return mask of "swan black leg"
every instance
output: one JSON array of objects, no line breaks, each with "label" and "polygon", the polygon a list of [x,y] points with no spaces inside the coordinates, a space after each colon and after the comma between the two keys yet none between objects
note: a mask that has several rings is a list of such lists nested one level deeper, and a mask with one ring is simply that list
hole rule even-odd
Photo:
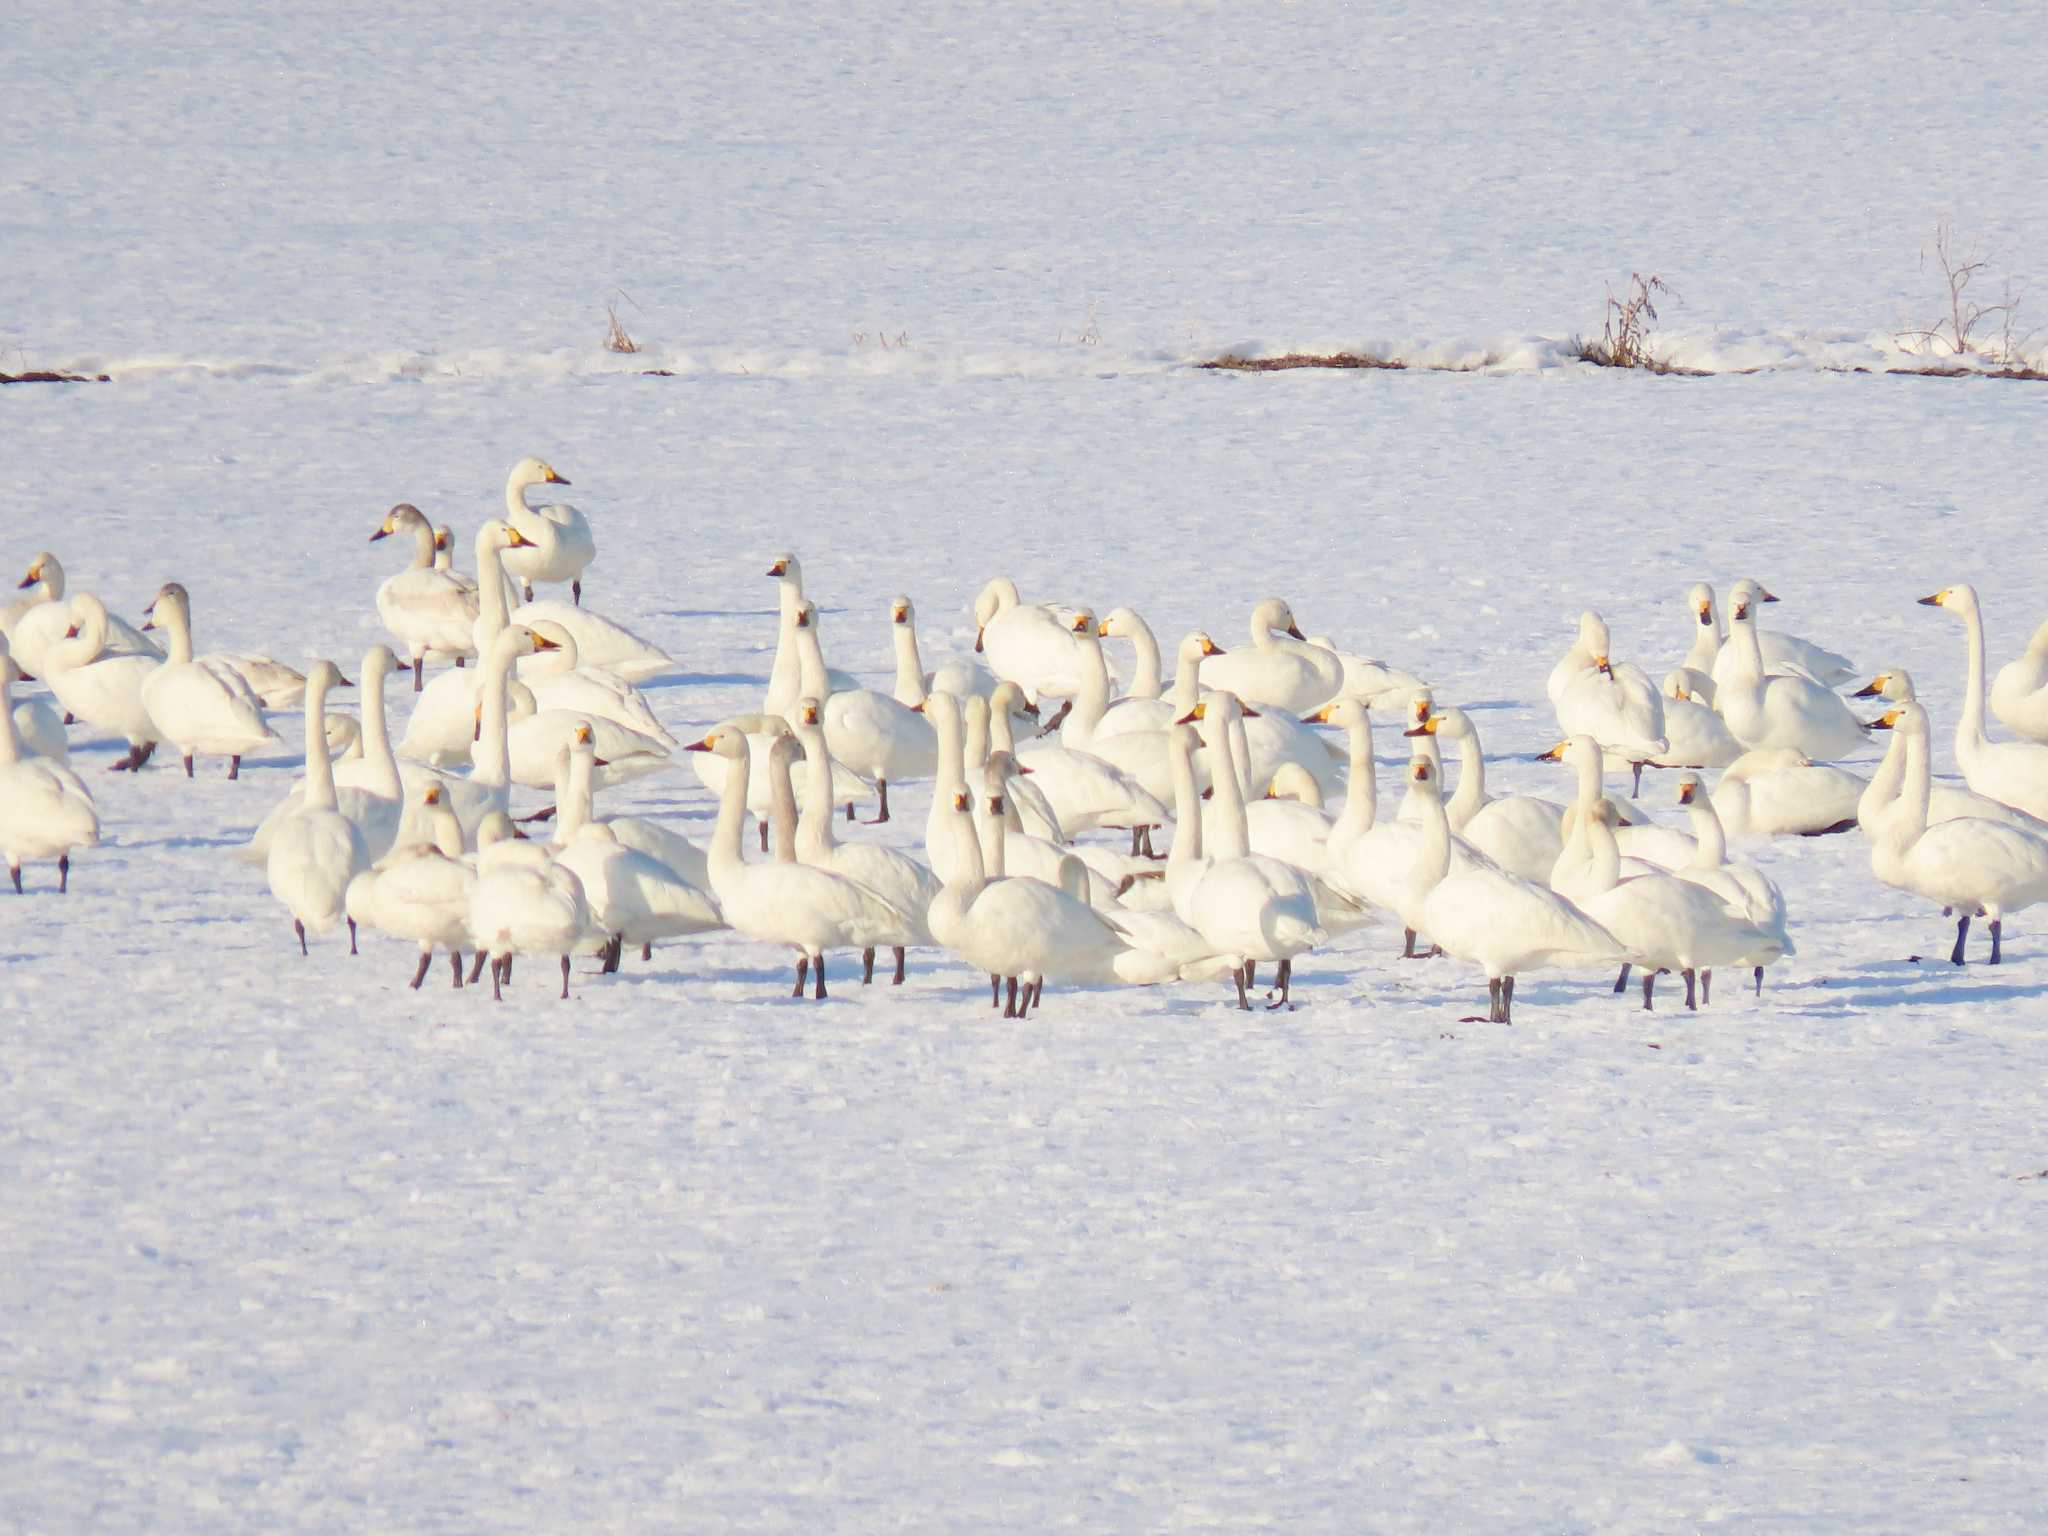
[{"label": "swan black leg", "polygon": [[[69,862],[68,853],[61,854],[57,864],[60,872],[60,884],[59,891],[60,895],[68,894],[68,878]],[[1994,923],[1994,952],[1996,949],[1996,941],[1997,925]]]},{"label": "swan black leg", "polygon": [[822,1000],[827,997],[825,957],[822,951],[815,960],[813,977],[814,987],[813,1000]]},{"label": "swan black leg", "polygon": [[479,947],[475,952],[473,965],[469,973],[468,980],[470,985],[476,985],[483,972],[488,956],[487,951]]},{"label": "swan black leg", "polygon": [[1003,1010],[1003,1018],[1008,1019],[1017,1018],[1016,1003],[1017,982],[1015,977],[1006,978],[1005,1004]]},{"label": "swan black leg", "polygon": [[1001,1006],[1002,977],[991,973],[991,1008],[995,1009]]},{"label": "swan black leg", "polygon": [[240,754],[231,755],[230,762],[230,770],[227,778],[232,781],[238,780],[239,772]]},{"label": "swan black leg", "polygon": [[1248,960],[1244,966],[1244,978],[1246,989],[1251,990],[1256,988],[1257,966],[1257,961]]},{"label": "swan black leg", "polygon": [[894,946],[893,950],[895,962],[895,967],[891,985],[900,986],[905,982],[907,950],[905,946]]},{"label": "swan black leg", "polygon": [[1130,856],[1136,858],[1140,856],[1142,843],[1141,829],[1134,826],[1131,830],[1131,843]]},{"label": "swan black leg", "polygon": [[[293,926],[301,946],[302,957],[308,954],[305,930],[302,921],[295,918]],[[17,870],[17,889],[19,889],[19,878]]]},{"label": "swan black leg", "polygon": [[888,822],[890,818],[887,794],[887,779],[878,776],[876,783],[878,798],[878,814],[872,824],[880,824]]},{"label": "swan black leg", "polygon": [[18,864],[10,864],[10,871],[13,887],[17,895],[23,894],[23,885],[21,871]]},{"label": "swan black leg", "polygon": [[1614,993],[1620,994],[1626,991],[1632,967],[1630,963],[1624,961],[1613,987]]},{"label": "swan black leg", "polygon": [[1285,1008],[1291,1008],[1290,992],[1291,980],[1291,958],[1279,961],[1277,972],[1278,1000],[1268,1004],[1269,1011]]},{"label": "swan black leg", "polygon": [[188,780],[194,776],[194,757],[188,754],[183,756],[183,764]]},{"label": "swan black leg", "polygon": [[854,802],[850,801],[846,803],[845,817],[848,822],[852,823],[856,821],[855,807]]},{"label": "swan black leg", "polygon": [[422,950],[415,973],[410,983],[410,988],[416,991],[421,987],[431,961],[431,950]]},{"label": "swan black leg", "polygon": [[1510,975],[1502,979],[1502,1012],[1501,1023],[1512,1025],[1512,1004],[1516,978]]},{"label": "swan black leg", "polygon": [[1031,984],[1031,1006],[1035,1008],[1042,1008],[1044,988],[1044,981],[1042,975]]},{"label": "swan black leg", "polygon": [[1686,985],[1686,995],[1685,1006],[1690,1011],[1697,1011],[1696,980],[1696,972],[1690,968],[1685,968],[1681,973]]},{"label": "swan black leg", "polygon": [[528,603],[533,602],[533,590],[530,583],[522,582],[522,586],[523,600]]},{"label": "swan black leg", "polygon": [[765,855],[769,850],[769,823],[764,817],[758,824],[760,851]]},{"label": "swan black leg", "polygon": [[1700,1001],[1703,1007],[1710,1002],[1711,982],[1712,972],[1710,968],[1699,972],[1700,982]]},{"label": "swan black leg", "polygon": [[1966,913],[1959,917],[1956,940],[1950,957],[1952,965],[1960,967],[1965,964],[1964,946],[1971,919],[1970,914]]},{"label": "swan black leg", "polygon": [[1251,1006],[1249,1002],[1246,975],[1248,967],[1242,966],[1234,969],[1233,976],[1236,984],[1238,1001],[1240,1009],[1244,1011],[1250,1011]]},{"label": "swan black leg", "polygon": [[1642,773],[1645,763],[1637,762],[1632,765],[1634,771],[1631,798],[1639,798]]},{"label": "swan black leg", "polygon": [[451,962],[452,981],[454,989],[461,989],[464,984],[462,958],[459,949],[450,951],[449,957]]},{"label": "swan black leg", "polygon": [[580,606],[580,600],[581,588],[580,579],[576,579],[572,578],[572,598],[575,605]]},{"label": "swan black leg", "polygon": [[796,982],[791,996],[801,999],[806,994],[809,966],[809,958],[807,954],[800,954],[797,964]]},{"label": "swan black leg", "polygon": [[643,942],[641,949],[641,958],[643,963],[650,963],[652,954],[651,941]]},{"label": "swan black leg", "polygon": [[1653,1011],[1653,993],[1656,970],[1646,968],[1642,978],[1643,1008],[1647,1011]]},{"label": "swan black leg", "polygon": [[868,947],[863,952],[863,969],[862,982],[863,986],[871,985],[876,951],[875,947]]},{"label": "swan black leg", "polygon": [[1753,970],[1756,996],[1760,997],[1764,971],[1764,967],[1757,965]]},{"label": "swan black leg", "polygon": [[1411,928],[1404,928],[1404,948],[1401,958],[1406,959],[1417,958],[1415,949],[1416,931]]},{"label": "swan black leg", "polygon": [[[417,693],[423,691],[423,655],[413,657],[413,691]],[[461,661],[458,657],[458,666]]]},{"label": "swan black leg", "polygon": [[353,918],[348,918],[347,923],[350,936],[350,956],[355,956],[359,954],[357,946],[357,924]]},{"label": "swan black leg", "polygon": [[454,659],[454,665],[459,669],[466,667],[466,658],[458,653]]},{"label": "swan black leg", "polygon": [[562,981],[562,987],[560,995],[561,1000],[567,1000],[569,996],[569,981],[571,965],[569,956],[565,954],[560,957],[560,969]]},{"label": "swan black leg", "polygon": [[1501,1001],[1502,983],[1500,978],[1489,977],[1489,1009],[1488,1022],[1498,1023],[1502,1022],[1502,1005]]},{"label": "swan black leg", "polygon": [[515,954],[509,951],[501,957],[501,965],[505,983],[509,985],[512,979],[513,971],[513,965]]},{"label": "swan black leg", "polygon": [[1990,924],[1990,930],[1992,941],[1992,946],[1989,964],[1996,965],[2001,964],[2001,945],[2002,919],[1993,919]]},{"label": "swan black leg", "polygon": [[502,1002],[501,984],[504,977],[504,971],[500,959],[494,958],[491,961],[491,974],[493,987],[492,998],[494,1002]]}]

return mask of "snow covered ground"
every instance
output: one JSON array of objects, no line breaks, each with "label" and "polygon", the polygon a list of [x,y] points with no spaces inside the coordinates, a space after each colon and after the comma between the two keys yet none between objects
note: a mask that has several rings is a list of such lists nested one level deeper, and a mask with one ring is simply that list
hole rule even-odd
[{"label": "snow covered ground", "polygon": [[[1303,963],[1296,1012],[1240,1016],[1217,989],[1049,995],[1042,1019],[1003,1026],[966,968],[922,955],[908,986],[790,1002],[785,957],[728,938],[670,947],[560,1004],[534,966],[496,1009],[478,992],[410,991],[400,945],[321,943],[302,961],[261,877],[225,857],[297,771],[295,716],[287,750],[222,779],[107,778],[110,743],[81,746],[110,845],[1,906],[0,1524],[10,1529],[1401,1530],[2031,1530],[2048,1510],[2048,1235],[2048,953],[2038,912],[2012,921],[2007,966],[1950,971],[1940,915],[1872,881],[1859,837],[1741,846],[1785,885],[1800,951],[1753,1000],[1726,979],[1710,1010],[1642,1015],[1593,975],[1532,978],[1512,1029],[1464,1023],[1484,988],[1453,962],[1403,963],[1387,926]],[[915,597],[930,662],[971,644],[970,594],[986,575],[1237,643],[1253,600],[1284,593],[1307,628],[1425,672],[1479,720],[1504,788],[1563,793],[1542,679],[1588,604],[1653,672],[1686,648],[1685,585],[1756,574],[1785,599],[1771,618],[1920,684],[1945,773],[1962,669],[1959,625],[1911,600],[1962,579],[1980,586],[1996,665],[2044,615],[2036,386],[1813,373],[1670,380],[1542,366],[1515,376],[1198,373],[1179,364],[1255,335],[1274,348],[1598,331],[1601,283],[1655,265],[1702,332],[1874,338],[1931,291],[1916,253],[1967,167],[1974,229],[2021,273],[2048,233],[2022,58],[2041,27],[2030,10],[1866,8],[1821,19],[1619,4],[1520,18],[1450,8],[1028,8],[1011,18],[867,5],[853,15],[499,7],[482,35],[460,8],[391,4],[333,26],[208,8],[37,7],[3,57],[0,367],[105,362],[114,385],[0,390],[14,500],[5,570],[45,546],[131,618],[167,578],[191,587],[200,644],[354,659],[380,636],[369,598],[393,560],[366,537],[400,498],[469,533],[520,453],[547,454],[599,532],[586,601],[659,639],[686,669],[652,696],[678,735],[757,702],[774,639],[768,553],[800,551],[834,663],[886,676],[886,600]],[[706,831],[711,804],[685,768],[612,797]],[[637,360],[592,351],[611,287],[654,350]],[[909,789],[891,839],[909,845],[926,801]]]}]

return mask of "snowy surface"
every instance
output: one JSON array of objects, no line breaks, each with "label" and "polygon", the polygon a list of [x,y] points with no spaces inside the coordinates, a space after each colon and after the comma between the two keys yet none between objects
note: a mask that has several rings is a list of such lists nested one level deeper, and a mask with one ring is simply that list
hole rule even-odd
[{"label": "snowy surface", "polygon": [[[1666,380],[1537,365],[1519,376],[1194,373],[1179,362],[1255,335],[1278,349],[1597,331],[1600,283],[1656,263],[1727,363],[1873,342],[1927,286],[1917,248],[1969,167],[1968,226],[2017,259],[2048,236],[2025,51],[2034,13],[1867,7],[1816,20],[1697,6],[1501,18],[1490,9],[1035,8],[1002,30],[977,13],[497,9],[484,36],[459,9],[393,5],[330,27],[216,7],[36,7],[2,56],[0,343],[32,364],[162,358],[105,386],[0,391],[14,492],[6,571],[45,546],[131,618],[167,578],[191,587],[199,644],[354,659],[379,636],[370,595],[394,562],[367,534],[400,498],[469,533],[520,453],[546,453],[599,533],[586,601],[660,640],[686,669],[652,697],[678,735],[758,702],[774,637],[767,553],[800,551],[833,663],[885,676],[887,599],[916,598],[929,663],[969,646],[971,591],[985,575],[1235,643],[1257,597],[1285,594],[1307,629],[1424,672],[1476,713],[1499,787],[1564,794],[1542,682],[1582,606],[1602,609],[1620,655],[1659,670],[1689,643],[1686,584],[1755,574],[1785,598],[1771,619],[1919,683],[1949,772],[1961,628],[1911,600],[1959,579],[1980,586],[1996,666],[2044,615],[2036,385],[1819,374]],[[1298,1012],[1240,1016],[1217,989],[1049,995],[1042,1019],[1003,1026],[963,966],[919,955],[909,987],[791,1003],[784,956],[727,937],[669,947],[559,1004],[537,966],[507,996],[408,989],[404,946],[324,942],[302,961],[261,877],[226,858],[297,771],[296,745],[243,776],[107,778],[104,742],[80,746],[110,845],[76,861],[72,896],[1,900],[0,1529],[403,1530],[2032,1530],[2048,1511],[2048,1179],[2048,956],[2037,912],[2010,923],[2007,967],[1950,971],[1940,915],[1872,881],[1859,837],[1739,846],[1785,884],[1799,951],[1753,1000],[1725,978],[1710,1010],[1641,1015],[1593,975],[1532,978],[1512,1029],[1462,1023],[1484,990],[1453,962],[1402,963],[1386,926],[1303,963]],[[685,768],[609,798],[707,832],[711,804]],[[645,363],[592,350],[614,284],[649,316]],[[926,801],[910,789],[891,840],[913,842]]]}]

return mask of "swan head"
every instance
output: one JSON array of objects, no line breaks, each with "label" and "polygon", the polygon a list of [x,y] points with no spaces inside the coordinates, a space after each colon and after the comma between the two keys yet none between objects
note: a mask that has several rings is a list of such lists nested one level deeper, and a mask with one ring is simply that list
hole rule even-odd
[{"label": "swan head", "polygon": [[814,629],[817,611],[815,604],[807,599],[797,605],[794,611],[793,624],[798,629]]},{"label": "swan head", "polygon": [[1085,607],[1074,609],[1068,621],[1068,627],[1073,634],[1089,637],[1097,637],[1098,621],[1092,611]]},{"label": "swan head", "polygon": [[501,519],[489,519],[482,524],[476,537],[476,544],[481,558],[483,552],[501,552],[508,549],[532,547],[533,542],[508,523]]},{"label": "swan head", "polygon": [[1438,767],[1426,757],[1417,757],[1412,759],[1407,771],[1411,783],[1427,793],[1436,793],[1439,787]]},{"label": "swan head", "polygon": [[1687,602],[1698,624],[1703,627],[1714,627],[1716,623],[1715,606],[1715,595],[1711,585],[1704,582],[1696,582],[1687,591]]},{"label": "swan head", "polygon": [[1212,720],[1226,723],[1233,718],[1260,718],[1259,711],[1245,705],[1233,694],[1219,689],[1202,699],[1174,723],[1178,726],[1191,726],[1198,723],[1206,724]]},{"label": "swan head", "polygon": [[594,726],[590,720],[584,718],[574,727],[567,749],[580,756],[587,751],[594,767],[608,766],[608,760],[596,755]]},{"label": "swan head", "polygon": [[437,553],[448,553],[452,546],[452,531],[448,524],[434,525],[434,547]]},{"label": "swan head", "polygon": [[104,628],[108,619],[108,614],[103,602],[93,593],[83,592],[70,599],[69,612],[72,620],[66,631],[66,639],[79,638],[84,632],[96,625]]},{"label": "swan head", "polygon": [[364,654],[361,671],[364,677],[385,677],[398,668],[398,663],[394,654],[387,645],[379,644],[371,647]]},{"label": "swan head", "polygon": [[1878,673],[1868,684],[1853,693],[1850,697],[1863,698],[1881,697],[1896,703],[1910,701],[1916,697],[1910,675],[1903,670],[1894,668]]},{"label": "swan head", "polygon": [[1761,604],[1776,603],[1781,600],[1760,582],[1748,579],[1747,584],[1752,591],[1755,602]]},{"label": "swan head", "polygon": [[513,823],[508,813],[501,810],[492,810],[479,823],[476,836],[477,846],[481,849],[503,841],[520,839],[525,836]]},{"label": "swan head", "polygon": [[54,554],[48,551],[41,551],[32,559],[23,578],[17,584],[17,589],[27,589],[47,581],[51,584],[53,596],[60,595],[63,581],[62,568]]},{"label": "swan head", "polygon": [[982,650],[982,638],[980,632],[1004,609],[1017,605],[1020,600],[1014,583],[1009,577],[995,577],[985,583],[976,596],[973,611],[978,630],[976,651]]},{"label": "swan head", "polygon": [[1264,798],[1272,800],[1290,800],[1317,808],[1322,806],[1324,797],[1319,783],[1308,769],[1299,762],[1287,761],[1280,765],[1267,788]]},{"label": "swan head", "polygon": [[1408,707],[1408,717],[1410,728],[1403,733],[1409,735],[1428,734],[1412,728],[1422,726],[1435,711],[1432,692],[1426,689],[1417,691],[1411,695]]},{"label": "swan head", "polygon": [[821,706],[816,698],[807,696],[798,702],[792,724],[800,728],[815,729],[821,727],[822,717]]},{"label": "swan head", "polygon": [[577,662],[577,646],[573,634],[564,626],[552,620],[538,619],[526,626],[534,637],[536,653],[558,654],[562,671],[574,670]]},{"label": "swan head", "polygon": [[307,683],[309,690],[317,686],[321,689],[345,688],[354,686],[333,662],[323,658],[315,662],[308,670]]},{"label": "swan head", "polygon": [[387,513],[377,529],[370,537],[370,542],[376,542],[410,527],[426,524],[426,519],[417,507],[409,503],[400,503],[394,505]]},{"label": "swan head", "polygon": [[1354,696],[1341,696],[1302,718],[1301,723],[1327,725],[1348,728],[1369,721],[1370,706],[1368,701]]},{"label": "swan head", "polygon": [[960,702],[952,693],[941,690],[934,690],[918,705],[912,707],[914,712],[922,713],[929,719],[934,720],[936,730],[939,722],[943,722],[948,729],[957,730],[960,722]]},{"label": "swan head", "polygon": [[1253,614],[1254,625],[1265,630],[1282,632],[1299,642],[1306,639],[1286,601],[1277,597],[1264,600],[1257,605]]},{"label": "swan head", "polygon": [[[1677,801],[1682,806],[1689,806],[1703,799],[1703,784],[1698,775],[1693,773],[1687,773],[1678,780],[1677,788],[1678,792]],[[1603,800],[1599,803],[1605,808],[1607,802]]]},{"label": "swan head", "polygon": [[1142,621],[1135,611],[1125,606],[1119,606],[1103,617],[1098,626],[1098,636],[1112,638],[1127,638],[1133,636],[1142,625]]},{"label": "swan head", "polygon": [[[1216,645],[1209,635],[1198,630],[1189,633],[1179,645],[1178,660],[1198,662],[1207,657],[1225,654],[1224,648]],[[1117,613],[1112,613],[1105,625],[1116,621]]]},{"label": "swan head", "polygon": [[535,484],[549,484],[570,485],[570,481],[563,477],[545,460],[531,455],[520,460],[514,467],[508,479],[508,484],[519,489]]},{"label": "swan head", "polygon": [[1005,680],[996,687],[988,702],[988,709],[992,715],[1000,709],[1013,717],[1020,715],[1038,719],[1040,712],[1039,707],[1026,698],[1021,687],[1013,681]]},{"label": "swan head", "polygon": [[1731,590],[1729,620],[1731,626],[1739,622],[1754,622],[1754,608],[1764,602],[1776,602],[1776,597],[1770,594],[1758,582],[1745,578],[1736,583]]},{"label": "swan head", "polygon": [[914,608],[910,599],[906,596],[899,596],[891,600],[890,610],[892,626],[913,626],[915,621]]},{"label": "swan head", "polygon": [[749,750],[745,731],[737,720],[725,722],[713,727],[699,741],[686,744],[685,750],[707,752],[733,761],[748,756]]},{"label": "swan head", "polygon": [[1973,586],[1966,583],[1947,587],[1936,593],[1918,600],[1921,605],[1942,607],[1966,616],[1977,612],[1977,595]]},{"label": "swan head", "polygon": [[1609,631],[1602,617],[1597,611],[1587,610],[1581,613],[1578,625],[1578,642],[1596,661],[1604,661],[1609,652]]},{"label": "swan head", "polygon": [[796,556],[790,552],[780,552],[772,557],[766,573],[769,577],[781,579],[786,578],[801,583],[801,571]]},{"label": "swan head", "polygon": [[189,622],[190,604],[188,591],[178,582],[169,582],[161,586],[151,603],[141,628],[145,630],[170,626],[174,614]]},{"label": "swan head", "polygon": [[1872,730],[1892,730],[1898,727],[1903,715],[1901,708],[1895,708],[1866,723],[1866,728]]}]

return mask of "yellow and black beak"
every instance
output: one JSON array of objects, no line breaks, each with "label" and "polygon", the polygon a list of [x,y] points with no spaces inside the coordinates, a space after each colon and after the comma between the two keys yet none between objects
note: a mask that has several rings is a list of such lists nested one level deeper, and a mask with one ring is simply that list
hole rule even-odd
[{"label": "yellow and black beak", "polygon": [[1551,748],[1537,756],[1536,761],[1545,761],[1562,762],[1568,744],[1561,740]]},{"label": "yellow and black beak", "polygon": [[1326,705],[1300,718],[1303,725],[1330,723],[1331,717],[1335,706],[1334,702]]},{"label": "yellow and black beak", "polygon": [[535,547],[534,542],[522,534],[518,528],[508,524],[508,533],[507,548]]},{"label": "yellow and black beak", "polygon": [[65,639],[74,639],[78,637],[80,633],[79,627],[75,624],[68,626],[65,635]]},{"label": "yellow and black beak", "polygon": [[1750,611],[1749,604],[1745,601],[1737,601],[1733,606],[1731,612],[1731,618],[1737,620],[1748,619]]},{"label": "yellow and black beak", "polygon": [[1249,719],[1261,718],[1261,712],[1249,705],[1240,703],[1240,718]]},{"label": "yellow and black beak", "polygon": [[983,652],[984,648],[984,640],[985,630],[978,626],[976,638],[973,649],[977,653]]},{"label": "yellow and black beak", "polygon": [[1108,629],[1108,620],[1105,618],[1097,623],[1095,632],[1100,637],[1107,637],[1110,633]]},{"label": "yellow and black beak", "polygon": [[1444,718],[1440,715],[1431,715],[1416,726],[1403,733],[1406,737],[1436,736]]},{"label": "yellow and black beak", "polygon": [[1610,658],[1604,655],[1595,658],[1594,664],[1596,669],[1604,676],[1613,677]]},{"label": "yellow and black beak", "polygon": [[1895,709],[1890,711],[1874,720],[1865,723],[1866,729],[1875,730],[1885,730],[1894,729],[1901,716],[1901,711]]},{"label": "yellow and black beak", "polygon": [[1889,679],[1888,674],[1879,674],[1866,685],[1853,693],[1850,697],[1863,698],[1881,696]]},{"label": "yellow and black beak", "polygon": [[698,741],[686,744],[684,750],[694,752],[712,751],[717,732],[713,732]]},{"label": "yellow and black beak", "polygon": [[819,713],[816,705],[807,706],[801,711],[802,723],[809,725],[817,724],[819,719]]},{"label": "yellow and black beak", "polygon": [[1943,606],[1947,588],[1942,591],[1918,600],[1919,605],[1932,606]]},{"label": "yellow and black beak", "polygon": [[546,469],[543,483],[562,485],[566,486],[572,483],[559,474],[551,466]]},{"label": "yellow and black beak", "polygon": [[1226,654],[1225,649],[1217,645],[1205,635],[1202,640],[1202,654],[1206,657],[1216,656]]},{"label": "yellow and black beak", "polygon": [[1702,626],[1711,626],[1713,621],[1711,605],[1703,603],[1697,609],[1698,622]]},{"label": "yellow and black beak", "polygon": [[766,575],[779,578],[787,574],[788,564],[787,560],[777,560],[768,568]]},{"label": "yellow and black beak", "polygon": [[794,620],[795,627],[806,628],[810,626],[811,620],[811,610],[807,607],[796,612]]},{"label": "yellow and black beak", "polygon": [[1431,765],[1426,758],[1413,760],[1410,769],[1410,777],[1416,782],[1426,782],[1430,776]]},{"label": "yellow and black beak", "polygon": [[1690,805],[1693,801],[1697,784],[1692,780],[1685,780],[1679,785],[1678,800],[1679,805]]},{"label": "yellow and black beak", "polygon": [[926,712],[926,706],[927,700],[921,700],[916,704],[909,707],[912,712],[922,714]]},{"label": "yellow and black beak", "polygon": [[954,810],[958,812],[966,812],[969,808],[969,794],[965,791],[956,791],[952,797],[952,805]]},{"label": "yellow and black beak", "polygon": [[332,686],[340,688],[352,688],[356,686],[355,683],[344,676],[337,676]]},{"label": "yellow and black beak", "polygon": [[39,570],[31,568],[28,572],[17,584],[17,590],[29,588],[37,584],[41,579]]},{"label": "yellow and black beak", "polygon": [[1094,629],[1095,621],[1086,614],[1078,615],[1071,623],[1070,627],[1073,633],[1080,634],[1090,633]]},{"label": "yellow and black beak", "polygon": [[394,531],[388,519],[369,537],[369,542],[376,542],[390,535]]},{"label": "yellow and black beak", "polygon": [[1288,636],[1298,641],[1306,641],[1307,637],[1303,633],[1297,623],[1290,623],[1284,631]]},{"label": "yellow and black beak", "polygon": [[1176,720],[1175,724],[1184,725],[1206,721],[1206,701],[1199,701],[1190,711]]},{"label": "yellow and black beak", "polygon": [[536,633],[533,640],[535,652],[561,650],[560,644]]},{"label": "yellow and black beak", "polygon": [[988,808],[991,814],[1001,815],[1005,809],[1002,795],[998,794],[989,796]]},{"label": "yellow and black beak", "polygon": [[1765,589],[1758,589],[1758,601],[1762,603],[1775,603],[1781,600],[1776,595]]}]

